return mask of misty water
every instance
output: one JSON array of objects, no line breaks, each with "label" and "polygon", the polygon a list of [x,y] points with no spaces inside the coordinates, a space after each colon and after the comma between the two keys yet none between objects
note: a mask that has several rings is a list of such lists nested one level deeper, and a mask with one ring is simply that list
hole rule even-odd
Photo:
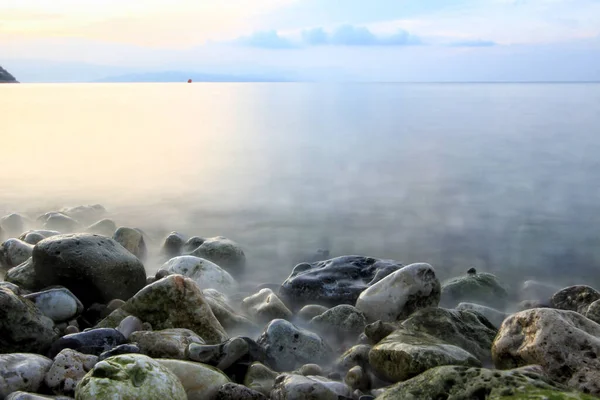
[{"label": "misty water", "polygon": [[[190,236],[226,236],[243,245],[248,261],[248,281],[280,283],[297,263],[311,258],[318,249],[328,249],[332,255],[355,254],[394,259],[406,264],[420,261],[432,263],[442,278],[464,273],[471,266],[498,274],[505,279],[534,277],[563,283],[600,283],[600,112],[600,84],[206,84],[127,84],[7,85],[0,87],[0,213],[20,212],[34,217],[40,213],[83,204],[103,204],[118,225],[144,229],[149,247],[156,252],[166,234],[175,230]],[[146,266],[150,275],[157,266],[158,260],[150,260]]]}]

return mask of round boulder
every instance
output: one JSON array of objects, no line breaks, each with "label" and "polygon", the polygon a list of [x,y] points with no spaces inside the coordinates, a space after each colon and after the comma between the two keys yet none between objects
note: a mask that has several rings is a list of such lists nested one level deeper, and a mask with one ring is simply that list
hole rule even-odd
[{"label": "round boulder", "polygon": [[237,288],[237,283],[231,275],[213,262],[194,256],[179,256],[171,259],[164,264],[157,273],[158,277],[174,274],[179,274],[188,277],[198,284],[201,289],[214,289],[223,292],[229,293],[233,291]]},{"label": "round boulder", "polygon": [[198,247],[190,253],[190,255],[206,259],[213,262],[222,268],[235,276],[240,274],[245,270],[246,258],[241,246],[233,241],[224,237],[215,237],[207,239]]}]

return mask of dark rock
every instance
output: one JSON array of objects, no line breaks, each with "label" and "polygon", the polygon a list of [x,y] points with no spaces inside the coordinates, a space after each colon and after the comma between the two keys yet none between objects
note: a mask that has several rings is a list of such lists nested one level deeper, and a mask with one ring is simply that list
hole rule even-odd
[{"label": "dark rock", "polygon": [[564,310],[576,311],[584,315],[590,305],[595,301],[600,299],[600,293],[591,287],[583,285],[577,285],[575,286],[571,286],[560,290],[553,295],[551,299],[551,304],[553,308]]},{"label": "dark rock", "polygon": [[366,336],[371,344],[376,344],[390,334],[395,330],[398,329],[398,325],[392,323],[380,321],[377,321],[366,326],[364,332]]},{"label": "dark rock", "polygon": [[137,354],[141,353],[140,348],[135,344],[129,343],[131,344],[125,344],[119,345],[111,349],[100,354],[97,361],[101,361],[103,360],[117,355],[130,354]]},{"label": "dark rock", "polygon": [[355,305],[360,293],[374,283],[376,276],[379,280],[402,267],[402,265],[393,260],[382,260],[368,257],[356,256],[343,256],[328,260],[311,263],[298,264],[280,288],[280,294],[283,300],[292,305],[294,309],[298,309],[307,304],[317,304],[332,307],[343,304]]},{"label": "dark rock", "polygon": [[194,236],[187,240],[183,246],[183,253],[186,254],[190,254],[204,243],[205,239],[197,236]]},{"label": "dark rock", "polygon": [[213,262],[226,271],[235,276],[240,274],[244,271],[246,263],[246,257],[241,247],[236,242],[221,236],[207,239],[198,247],[189,254],[191,255],[206,259]]},{"label": "dark rock", "polygon": [[28,352],[35,353],[43,353],[47,350],[59,334],[54,328],[54,322],[44,315],[32,302],[17,295],[7,288],[0,288],[0,353]]},{"label": "dark rock", "polygon": [[64,336],[52,344],[49,353],[49,357],[53,358],[64,349],[71,349],[86,354],[100,355],[102,353],[122,344],[126,343],[126,338],[119,332],[115,329],[107,328],[100,328]]},{"label": "dark rock", "polygon": [[267,397],[261,393],[251,389],[239,384],[233,383],[225,383],[218,391],[214,400],[267,400]]},{"label": "dark rock", "polygon": [[61,285],[72,291],[86,307],[96,302],[105,304],[114,299],[127,300],[145,286],[146,280],[146,273],[143,265],[137,258],[112,239],[92,234],[73,234],[53,236],[38,243],[33,249],[33,263],[37,279],[47,285]]},{"label": "dark rock", "polygon": [[21,264],[11,269],[6,273],[5,280],[18,286],[25,290],[34,291],[41,289],[41,284],[38,280],[35,271],[32,258],[29,258],[28,260]]},{"label": "dark rock", "polygon": [[[177,232],[171,232],[165,239],[161,249],[161,253],[167,260],[176,257],[181,256],[183,252],[183,248],[185,243],[185,239],[183,235]],[[201,243],[200,244],[193,249],[198,247]]]},{"label": "dark rock", "polygon": [[7,71],[0,66],[0,83],[18,83],[18,81]]}]

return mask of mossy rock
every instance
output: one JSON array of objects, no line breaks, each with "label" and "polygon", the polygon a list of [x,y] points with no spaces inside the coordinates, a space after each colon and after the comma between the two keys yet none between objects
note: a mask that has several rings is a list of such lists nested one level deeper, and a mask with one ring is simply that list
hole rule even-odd
[{"label": "mossy rock", "polygon": [[474,273],[468,273],[464,276],[453,278],[445,282],[442,286],[441,305],[445,307],[455,307],[461,302],[472,302],[500,309],[501,311],[506,306],[508,298],[508,290],[500,283],[495,275],[488,273]]},{"label": "mossy rock", "polygon": [[504,371],[456,366],[442,366],[427,371],[409,380],[394,385],[376,399],[381,400],[416,400],[441,399],[452,400],[475,399],[544,399],[548,400],[577,399],[591,400],[595,397],[579,393],[573,392],[549,381],[541,375],[525,369],[508,370]]}]

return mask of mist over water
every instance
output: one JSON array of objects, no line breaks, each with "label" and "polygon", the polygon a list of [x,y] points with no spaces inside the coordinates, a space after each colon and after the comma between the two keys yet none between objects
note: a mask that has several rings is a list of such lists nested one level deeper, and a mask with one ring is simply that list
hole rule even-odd
[{"label": "mist over water", "polygon": [[[536,278],[562,284],[600,284],[600,134],[600,85],[596,84],[221,84],[125,84],[9,85],[0,87],[0,215],[18,211],[32,216],[70,206],[101,203],[119,226],[139,227],[146,232],[149,249],[156,252],[169,231],[206,237],[221,235],[239,242],[248,257],[248,281],[281,283],[296,263],[310,258],[319,249],[329,249],[332,256],[354,254],[394,259],[404,263],[431,262],[442,279],[465,272],[470,267],[495,273],[508,281]],[[146,264],[148,275],[153,273],[159,261],[153,259]]]}]

